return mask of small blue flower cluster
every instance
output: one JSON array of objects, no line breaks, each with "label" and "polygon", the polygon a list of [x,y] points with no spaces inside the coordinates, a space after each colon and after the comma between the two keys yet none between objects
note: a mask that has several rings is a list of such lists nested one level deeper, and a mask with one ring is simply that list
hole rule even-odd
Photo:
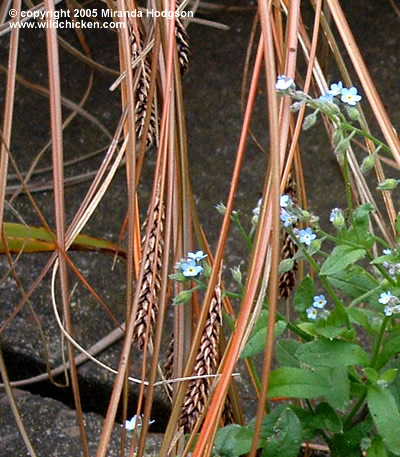
[{"label": "small blue flower cluster", "polygon": [[[308,320],[309,319],[315,320],[318,316],[319,315],[317,314],[323,310],[327,303],[326,297],[322,294],[320,295],[314,296],[313,300],[313,304],[308,308],[306,310]],[[324,310],[324,314],[329,313],[328,311]]]},{"label": "small blue flower cluster", "polygon": [[326,103],[333,103],[336,96],[340,96],[340,100],[344,103],[353,106],[355,106],[357,102],[359,102],[362,98],[357,92],[357,88],[353,87],[349,88],[344,88],[343,84],[340,80],[338,83],[334,83],[330,85],[330,89],[328,90],[322,95],[319,98],[320,101]]},{"label": "small blue flower cluster", "polygon": [[400,300],[389,291],[388,292],[384,292],[380,294],[379,303],[386,305],[384,309],[384,314],[389,317],[390,316],[395,313],[400,313]]},{"label": "small blue flower cluster", "polygon": [[[285,194],[280,197],[280,219],[285,227],[290,227],[294,225],[297,221],[304,219],[309,216],[309,214],[293,206],[293,203],[288,195]],[[312,241],[316,238],[316,234],[313,233],[311,228],[310,227],[300,230],[295,228],[294,233],[301,243],[305,244],[310,247]]]},{"label": "small blue flower cluster", "polygon": [[188,252],[186,261],[182,261],[177,264],[176,268],[180,270],[185,277],[196,277],[203,273],[204,269],[200,262],[208,256],[201,251],[194,252]]},{"label": "small blue flower cluster", "polygon": [[[388,272],[391,276],[395,277],[400,275],[400,263],[398,262],[394,262],[390,260],[388,260],[384,262],[383,261],[382,265]],[[397,252],[394,252],[390,249],[384,249],[382,253],[386,256],[393,256],[393,255],[397,256]]]}]

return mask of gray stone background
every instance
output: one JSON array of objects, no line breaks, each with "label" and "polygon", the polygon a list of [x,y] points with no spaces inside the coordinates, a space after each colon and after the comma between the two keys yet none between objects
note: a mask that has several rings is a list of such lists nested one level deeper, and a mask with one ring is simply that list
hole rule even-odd
[{"label": "gray stone background", "polygon": [[[254,12],[254,3],[234,2],[248,7],[248,11],[214,13],[206,18],[228,25],[229,31],[194,24],[190,24],[191,68],[183,83],[188,131],[191,177],[201,220],[212,244],[217,240],[221,219],[213,207],[220,201],[225,201],[238,142],[242,117],[240,95],[244,59]],[[400,22],[387,0],[370,0],[362,2],[351,0],[342,3],[364,57],[395,127],[399,128],[399,112],[400,92],[398,82]],[[79,455],[79,441],[71,405],[71,393],[42,383],[30,387],[30,393],[19,391],[17,397],[30,434],[40,456],[64,456]],[[331,208],[343,204],[344,196],[339,170],[321,126],[316,126],[310,133],[302,136],[302,154],[310,207],[326,223]],[[12,151],[21,170],[26,170],[37,153],[49,139],[49,100],[18,83],[16,93]],[[44,372],[43,352],[38,332],[31,312],[25,306],[0,338],[12,379],[24,378]],[[106,301],[119,320],[123,320],[124,304],[124,266],[119,263],[111,270],[112,258],[105,254],[72,254],[73,260]],[[88,223],[85,233],[115,241],[126,211],[125,173],[121,168],[95,215]],[[95,446],[112,383],[112,377],[88,363],[79,369],[91,442]],[[80,285],[73,296],[74,324],[77,338],[85,348],[113,329],[113,324],[95,302]],[[48,86],[44,33],[38,30],[25,30],[21,31],[18,68],[19,75],[35,84]],[[237,208],[250,215],[261,193],[267,164],[266,156],[249,140],[237,200]],[[120,93],[107,90],[114,80],[113,76],[95,71],[93,88],[85,108],[113,133],[120,115]],[[109,139],[95,126],[79,115],[64,133],[65,159],[69,160],[107,145]],[[31,299],[48,339],[51,366],[59,364],[61,359],[59,333],[50,308],[49,283],[47,278]],[[62,91],[64,96],[78,103],[86,88],[90,72],[87,66],[60,48]],[[15,427],[5,396],[0,390],[0,456],[23,456],[27,453]],[[85,35],[95,60],[114,69],[118,68],[116,34],[103,30],[90,30]],[[16,267],[25,289],[29,286],[48,258],[47,254],[24,255]],[[18,301],[19,293],[14,280],[10,277],[0,284],[0,323],[4,322]],[[267,148],[267,126],[264,85],[261,81],[252,128],[259,141]],[[73,217],[90,183],[86,182],[66,188],[67,223]],[[67,168],[65,176],[74,176],[95,170],[103,159],[101,155]],[[53,224],[53,194],[48,190],[34,195],[49,224]],[[21,195],[12,204],[28,224],[40,225],[25,196]],[[160,391],[155,408],[154,431],[162,432],[167,420],[168,411]],[[245,252],[234,236],[229,246],[229,267],[239,263]],[[150,154],[141,187],[144,196],[149,191],[154,155]],[[100,359],[115,366],[119,348],[117,344],[101,355]],[[8,35],[0,38],[0,64],[7,66]],[[60,35],[79,49],[79,44],[72,32],[60,30]],[[312,27],[310,7],[304,1],[304,22]],[[51,172],[35,178],[36,182],[51,181]],[[50,165],[52,159],[48,150],[40,166]],[[331,64],[331,81],[338,81],[339,75]],[[0,259],[0,276],[7,271],[6,261]],[[101,8],[102,2],[95,1],[86,8]],[[0,85],[5,88],[5,74],[0,71]],[[5,220],[15,220],[10,211],[6,209]],[[141,368],[139,359],[132,367],[134,372]],[[254,399],[249,392],[248,403],[254,409]],[[0,106],[4,101],[4,90],[0,90]],[[249,222],[250,216],[244,216],[245,222]],[[70,112],[64,108],[64,117]]]}]

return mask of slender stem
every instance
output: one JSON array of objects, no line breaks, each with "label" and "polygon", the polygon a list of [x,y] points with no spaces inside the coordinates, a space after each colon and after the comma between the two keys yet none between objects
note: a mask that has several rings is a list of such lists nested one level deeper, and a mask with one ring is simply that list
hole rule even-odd
[{"label": "slender stem", "polygon": [[302,338],[307,341],[311,341],[315,338],[305,332],[299,327],[297,325],[290,322],[285,318],[285,316],[278,312],[277,311],[277,315],[278,319],[284,321],[287,325],[288,329],[292,331],[298,336]]},{"label": "slender stem", "polygon": [[[347,204],[349,211],[352,225],[358,242],[360,243],[360,238],[356,222],[353,204],[351,192],[351,184],[349,175],[349,171],[348,156],[347,151],[345,151],[344,156],[344,161],[343,168],[344,174],[345,188]],[[349,141],[353,135],[354,137],[354,132],[348,137]]]},{"label": "slender stem", "polygon": [[366,387],[364,392],[355,404],[346,419],[345,419],[343,428],[345,429],[350,428],[353,419],[357,413],[364,403],[365,399],[367,395],[367,391]]},{"label": "slender stem", "polygon": [[378,336],[375,346],[373,355],[370,366],[373,368],[376,368],[376,365],[380,349],[384,335],[386,327],[390,319],[390,317],[385,316],[381,325]]},{"label": "slender stem", "polygon": [[347,122],[342,122],[341,124],[343,128],[347,129],[348,130],[352,130],[353,132],[358,134],[370,140],[376,145],[380,147],[388,153],[392,155],[392,152],[390,148],[385,144],[379,140],[375,137],[368,133],[363,130],[359,129],[351,124]]},{"label": "slender stem", "polygon": [[251,239],[247,234],[242,225],[240,221],[238,213],[234,213],[236,214],[232,214],[232,220],[235,224],[236,225],[248,248],[251,252],[252,247],[252,243]]},{"label": "slender stem", "polygon": [[348,305],[348,309],[350,309],[352,308],[359,303],[362,302],[368,298],[372,295],[380,290],[382,290],[382,286],[380,285],[378,285],[378,286],[372,289],[361,295],[355,299]]},{"label": "slender stem", "polygon": [[255,384],[256,386],[257,392],[260,392],[261,388],[261,382],[258,374],[256,368],[255,364],[252,358],[251,357],[247,357],[246,359],[248,363],[249,368]]}]

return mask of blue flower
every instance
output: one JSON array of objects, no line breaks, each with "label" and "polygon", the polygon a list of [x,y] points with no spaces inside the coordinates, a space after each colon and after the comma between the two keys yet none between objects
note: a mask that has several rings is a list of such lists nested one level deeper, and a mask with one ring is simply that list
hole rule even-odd
[{"label": "blue flower", "polygon": [[316,235],[313,233],[311,228],[309,227],[305,229],[299,231],[299,234],[300,242],[305,244],[308,246],[310,246],[312,241],[316,238]]},{"label": "blue flower", "polygon": [[310,307],[306,309],[307,317],[309,319],[315,320],[317,316],[317,310],[315,308],[311,307]]},{"label": "blue flower", "polygon": [[[142,425],[142,417],[140,416],[135,415],[130,419],[132,420],[126,420],[125,423],[125,429],[128,431],[132,431],[136,428],[140,428]],[[156,421],[154,420],[150,420],[149,422],[149,426],[150,425]]]},{"label": "blue flower", "polygon": [[384,314],[388,317],[389,317],[393,314],[393,310],[392,307],[391,307],[387,305],[386,307],[385,305]]},{"label": "blue flower", "polygon": [[280,196],[280,207],[283,208],[288,206],[289,204],[290,206],[291,201],[290,197],[286,194]]},{"label": "blue flower", "polygon": [[392,250],[390,249],[384,249],[383,252],[384,255],[392,255]]},{"label": "blue flower", "polygon": [[338,83],[332,83],[330,86],[330,87],[329,91],[326,92],[333,96],[331,97],[340,95],[343,89],[343,84],[340,80]]},{"label": "blue flower", "polygon": [[333,95],[329,92],[331,91],[326,91],[324,94],[319,97],[319,100],[324,103],[333,103]]},{"label": "blue flower", "polygon": [[288,227],[292,225],[297,222],[297,218],[296,216],[289,213],[286,210],[282,209],[281,208],[280,219],[284,224],[285,227]]},{"label": "blue flower", "polygon": [[195,277],[202,273],[205,269],[201,266],[196,264],[195,260],[190,259],[185,263],[181,263],[180,267],[181,267],[182,272],[185,277]]},{"label": "blue flower", "polygon": [[334,208],[333,210],[332,208],[330,215],[330,219],[329,219],[331,223],[333,222],[335,218],[341,210],[340,208]]},{"label": "blue flower", "polygon": [[294,88],[295,86],[293,78],[290,78],[285,75],[281,75],[277,77],[276,88],[276,90],[285,91],[291,88]]},{"label": "blue flower", "polygon": [[385,305],[389,303],[392,298],[393,297],[391,292],[390,291],[388,292],[384,292],[380,294],[379,303],[383,304]]},{"label": "blue flower", "polygon": [[330,214],[330,221],[334,226],[335,228],[339,229],[344,228],[345,224],[345,221],[343,213],[341,209],[339,208],[333,208]]},{"label": "blue flower", "polygon": [[318,296],[314,296],[313,302],[312,306],[316,308],[323,309],[327,303],[327,300],[326,300],[324,295],[322,294]]},{"label": "blue flower", "polygon": [[207,255],[201,250],[194,252],[189,252],[187,256],[189,260],[190,259],[191,259],[197,262],[198,262],[207,257]]},{"label": "blue flower", "polygon": [[349,88],[351,89],[345,89],[347,88],[342,89],[341,94],[341,101],[349,105],[353,106],[357,105],[355,104],[360,101],[362,97],[361,96],[357,94],[357,88],[353,87]]}]

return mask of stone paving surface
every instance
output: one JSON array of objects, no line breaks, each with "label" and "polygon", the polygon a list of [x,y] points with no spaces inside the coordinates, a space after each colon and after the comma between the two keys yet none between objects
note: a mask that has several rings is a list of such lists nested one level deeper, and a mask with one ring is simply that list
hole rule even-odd
[{"label": "stone paving surface", "polygon": [[[27,392],[15,389],[14,393],[32,446],[39,457],[78,457],[82,455],[79,431],[77,424],[75,411],[71,410],[59,401],[31,394]],[[16,426],[15,420],[5,394],[0,394],[0,428],[1,432],[0,447],[0,457],[25,457],[29,455],[21,436]],[[95,455],[99,438],[103,423],[103,418],[95,413],[85,413],[84,417],[87,430],[88,443],[90,455]],[[116,457],[120,455],[121,425],[117,423],[113,429],[112,440],[107,457]],[[162,439],[162,435],[150,433],[147,442],[146,457],[155,457]],[[131,437],[128,433],[127,447]]]}]

